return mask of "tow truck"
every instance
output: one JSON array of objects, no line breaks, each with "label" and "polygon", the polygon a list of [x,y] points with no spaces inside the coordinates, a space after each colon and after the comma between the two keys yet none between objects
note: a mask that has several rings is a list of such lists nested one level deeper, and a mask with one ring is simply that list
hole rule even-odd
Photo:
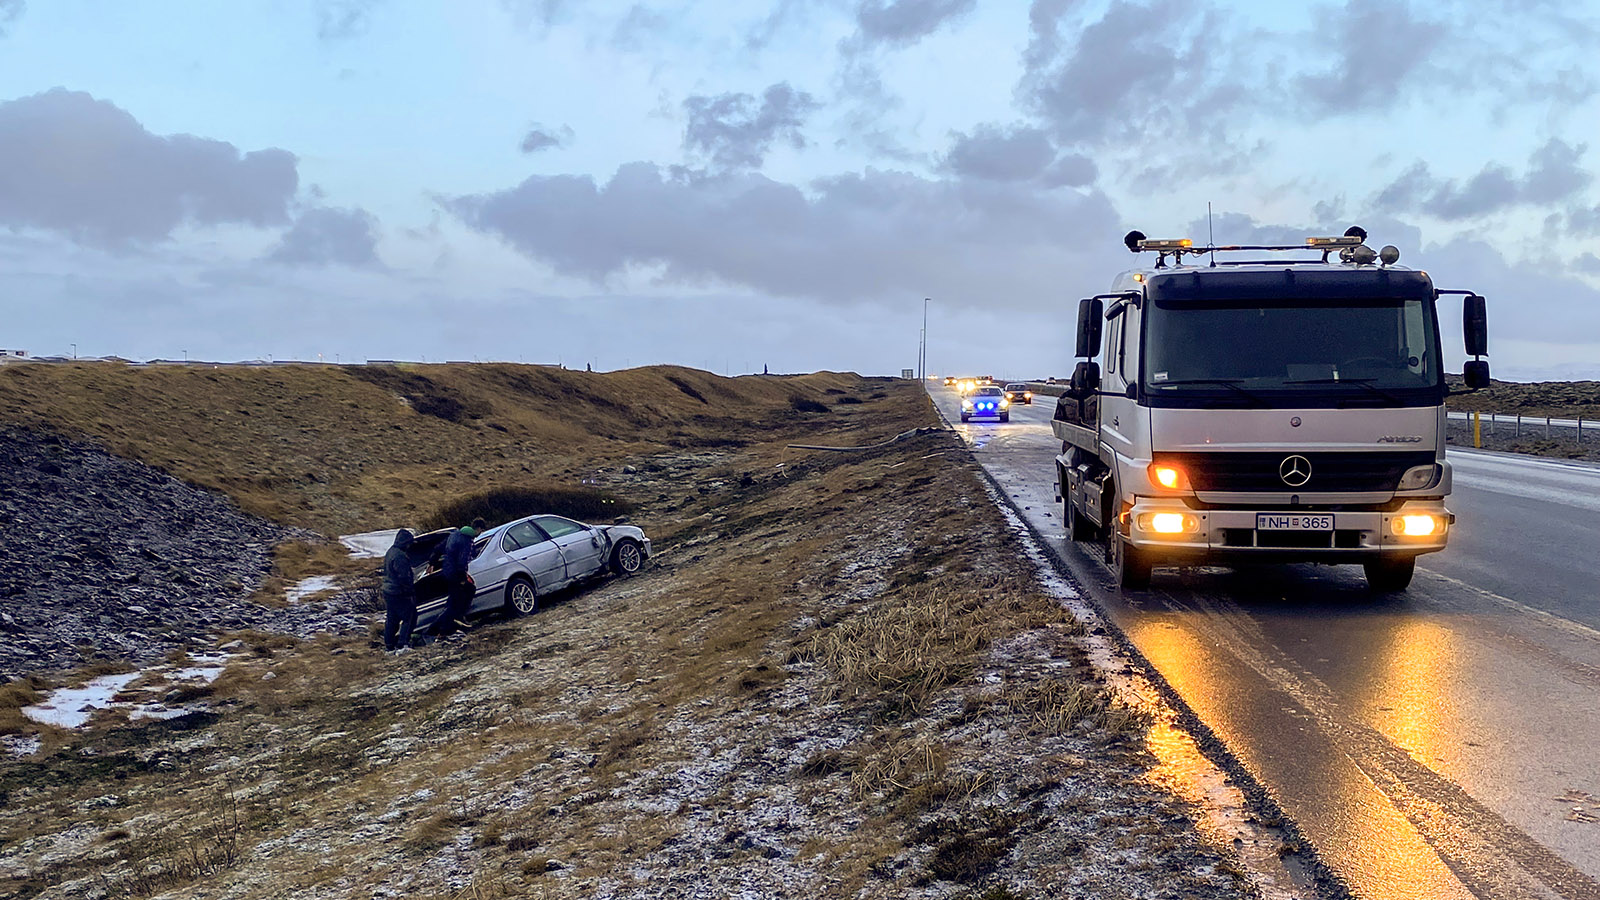
[{"label": "tow truck", "polygon": [[1469,391],[1489,386],[1486,301],[1473,291],[1438,289],[1425,271],[1400,267],[1398,248],[1370,249],[1365,231],[1354,226],[1341,237],[1309,237],[1304,245],[1196,246],[1189,239],[1151,240],[1135,230],[1124,239],[1129,251],[1156,254],[1154,264],[1119,274],[1109,292],[1080,300],[1073,376],[1051,422],[1063,450],[1056,460],[1058,494],[1071,540],[1099,544],[1123,589],[1145,589],[1155,567],[1263,562],[1359,563],[1374,592],[1404,591],[1413,577],[1417,556],[1445,549],[1455,518],[1446,505],[1453,479],[1446,453],[1446,388],[1436,305],[1449,295],[1463,296],[1464,384]]}]

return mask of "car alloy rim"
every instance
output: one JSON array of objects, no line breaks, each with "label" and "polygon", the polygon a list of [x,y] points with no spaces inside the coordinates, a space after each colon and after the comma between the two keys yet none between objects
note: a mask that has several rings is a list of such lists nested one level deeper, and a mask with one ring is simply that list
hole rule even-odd
[{"label": "car alloy rim", "polygon": [[626,571],[632,572],[638,569],[640,561],[640,555],[637,548],[630,544],[624,546],[619,553],[619,561],[622,568]]},{"label": "car alloy rim", "polygon": [[513,587],[513,604],[519,612],[527,613],[533,611],[536,606],[536,596],[533,590],[525,583],[519,583]]}]

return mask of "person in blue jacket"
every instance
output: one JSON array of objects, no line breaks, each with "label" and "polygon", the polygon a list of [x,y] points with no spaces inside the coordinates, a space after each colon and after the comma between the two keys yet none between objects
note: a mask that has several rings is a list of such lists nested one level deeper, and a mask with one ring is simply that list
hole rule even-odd
[{"label": "person in blue jacket", "polygon": [[476,591],[475,586],[467,570],[473,556],[472,549],[475,537],[485,529],[486,524],[482,518],[476,518],[470,526],[464,526],[449,535],[446,541],[441,566],[441,576],[448,589],[446,607],[438,620],[435,631],[442,638],[470,628],[466,620]]},{"label": "person in blue jacket", "polygon": [[393,653],[408,649],[416,619],[416,606],[414,572],[408,552],[415,536],[408,529],[400,529],[384,558],[382,593],[386,609],[386,617],[383,634],[385,651]]}]

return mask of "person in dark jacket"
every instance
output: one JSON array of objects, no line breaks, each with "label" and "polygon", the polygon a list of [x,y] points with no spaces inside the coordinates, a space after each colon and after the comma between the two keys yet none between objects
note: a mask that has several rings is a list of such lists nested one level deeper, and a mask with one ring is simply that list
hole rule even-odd
[{"label": "person in dark jacket", "polygon": [[397,652],[408,648],[417,615],[413,567],[407,551],[413,542],[413,533],[406,529],[399,529],[393,544],[384,557],[382,592],[386,608],[386,617],[383,635],[385,651]]},{"label": "person in dark jacket", "polygon": [[470,628],[466,620],[476,589],[467,570],[473,555],[472,548],[475,538],[485,527],[484,519],[478,518],[469,526],[463,526],[447,538],[441,565],[441,576],[448,590],[445,610],[440,614],[435,631],[442,638]]}]

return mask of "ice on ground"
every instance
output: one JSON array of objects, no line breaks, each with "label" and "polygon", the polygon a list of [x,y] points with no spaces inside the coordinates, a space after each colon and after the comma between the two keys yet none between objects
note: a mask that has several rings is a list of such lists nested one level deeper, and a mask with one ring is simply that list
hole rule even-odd
[{"label": "ice on ground", "polygon": [[382,558],[393,544],[398,529],[387,530],[341,536],[339,541],[349,549],[351,558]]},{"label": "ice on ground", "polygon": [[337,587],[334,577],[330,575],[319,575],[305,578],[289,589],[286,593],[286,600],[290,603],[295,603],[315,595],[336,589]]},{"label": "ice on ground", "polygon": [[85,725],[94,711],[110,707],[113,697],[142,673],[136,672],[97,677],[80,688],[63,688],[52,692],[39,704],[21,708],[22,714],[35,722],[70,729]]}]

